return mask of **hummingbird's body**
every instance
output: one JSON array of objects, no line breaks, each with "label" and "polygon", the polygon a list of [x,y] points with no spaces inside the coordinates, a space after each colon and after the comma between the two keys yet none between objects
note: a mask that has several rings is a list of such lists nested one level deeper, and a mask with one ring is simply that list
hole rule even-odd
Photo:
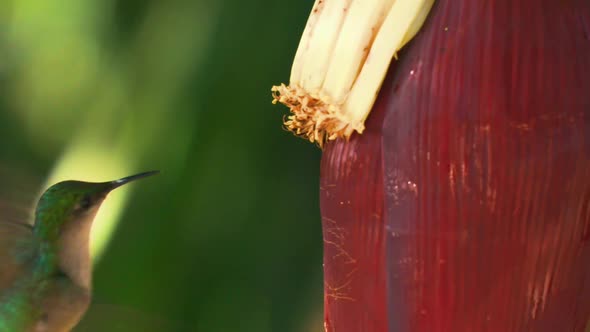
[{"label": "hummingbird's body", "polygon": [[91,295],[91,262],[89,252],[89,239],[92,222],[103,200],[112,189],[128,182],[155,173],[149,172],[111,182],[99,183],[91,183],[75,181],[61,182],[51,187],[42,195],[36,210],[34,226],[12,223],[0,223],[0,332],[66,332],[71,330],[79,321],[89,306]]}]

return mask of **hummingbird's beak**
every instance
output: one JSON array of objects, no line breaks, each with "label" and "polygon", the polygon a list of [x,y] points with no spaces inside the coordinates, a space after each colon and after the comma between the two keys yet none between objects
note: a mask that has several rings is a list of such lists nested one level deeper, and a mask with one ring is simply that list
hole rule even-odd
[{"label": "hummingbird's beak", "polygon": [[110,190],[112,190],[130,182],[136,180],[160,173],[160,171],[155,170],[157,171],[153,171],[145,172],[126,177],[116,180],[109,182],[110,186]]}]

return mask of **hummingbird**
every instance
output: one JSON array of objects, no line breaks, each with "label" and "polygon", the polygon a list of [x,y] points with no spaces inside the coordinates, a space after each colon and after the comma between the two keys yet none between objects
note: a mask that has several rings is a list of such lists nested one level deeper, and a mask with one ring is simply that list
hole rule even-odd
[{"label": "hummingbird", "polygon": [[109,192],[132,181],[156,174],[158,170],[130,176],[113,181],[97,183],[70,180],[55,184],[47,189],[41,196],[36,207],[34,223],[31,227],[28,223],[0,222],[0,332],[67,332],[76,326],[90,305],[91,293],[92,266],[89,251],[90,230],[96,213]]}]

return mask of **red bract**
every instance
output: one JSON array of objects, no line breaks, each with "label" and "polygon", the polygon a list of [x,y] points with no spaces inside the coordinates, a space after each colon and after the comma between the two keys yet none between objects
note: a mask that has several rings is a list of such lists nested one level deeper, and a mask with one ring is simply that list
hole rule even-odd
[{"label": "red bract", "polygon": [[583,331],[590,317],[590,0],[496,0],[492,1],[438,0],[421,32],[399,56],[389,74],[363,134],[346,141],[328,142],[322,158],[321,200],[325,255],[325,312],[327,331],[464,332]]}]

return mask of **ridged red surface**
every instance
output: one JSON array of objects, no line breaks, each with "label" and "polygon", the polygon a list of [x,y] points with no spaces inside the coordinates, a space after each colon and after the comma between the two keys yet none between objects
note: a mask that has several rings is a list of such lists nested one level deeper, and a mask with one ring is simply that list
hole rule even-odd
[{"label": "ridged red surface", "polygon": [[[383,173],[381,151],[381,131],[371,130],[361,137],[356,137],[347,142],[340,141],[327,144],[322,156],[320,193],[324,246],[324,282],[325,324],[328,331],[387,331],[387,294],[386,290],[387,268],[384,263],[386,259],[385,240]],[[376,106],[366,126],[377,128],[382,125],[385,108]]]},{"label": "ridged red surface", "polygon": [[330,142],[324,150],[321,169],[321,203],[324,237],[325,315],[327,331],[456,332],[536,332],[583,331],[590,317],[590,0],[498,0],[492,1],[438,0],[420,34],[403,52],[387,78],[363,135],[353,137],[349,142]]}]

